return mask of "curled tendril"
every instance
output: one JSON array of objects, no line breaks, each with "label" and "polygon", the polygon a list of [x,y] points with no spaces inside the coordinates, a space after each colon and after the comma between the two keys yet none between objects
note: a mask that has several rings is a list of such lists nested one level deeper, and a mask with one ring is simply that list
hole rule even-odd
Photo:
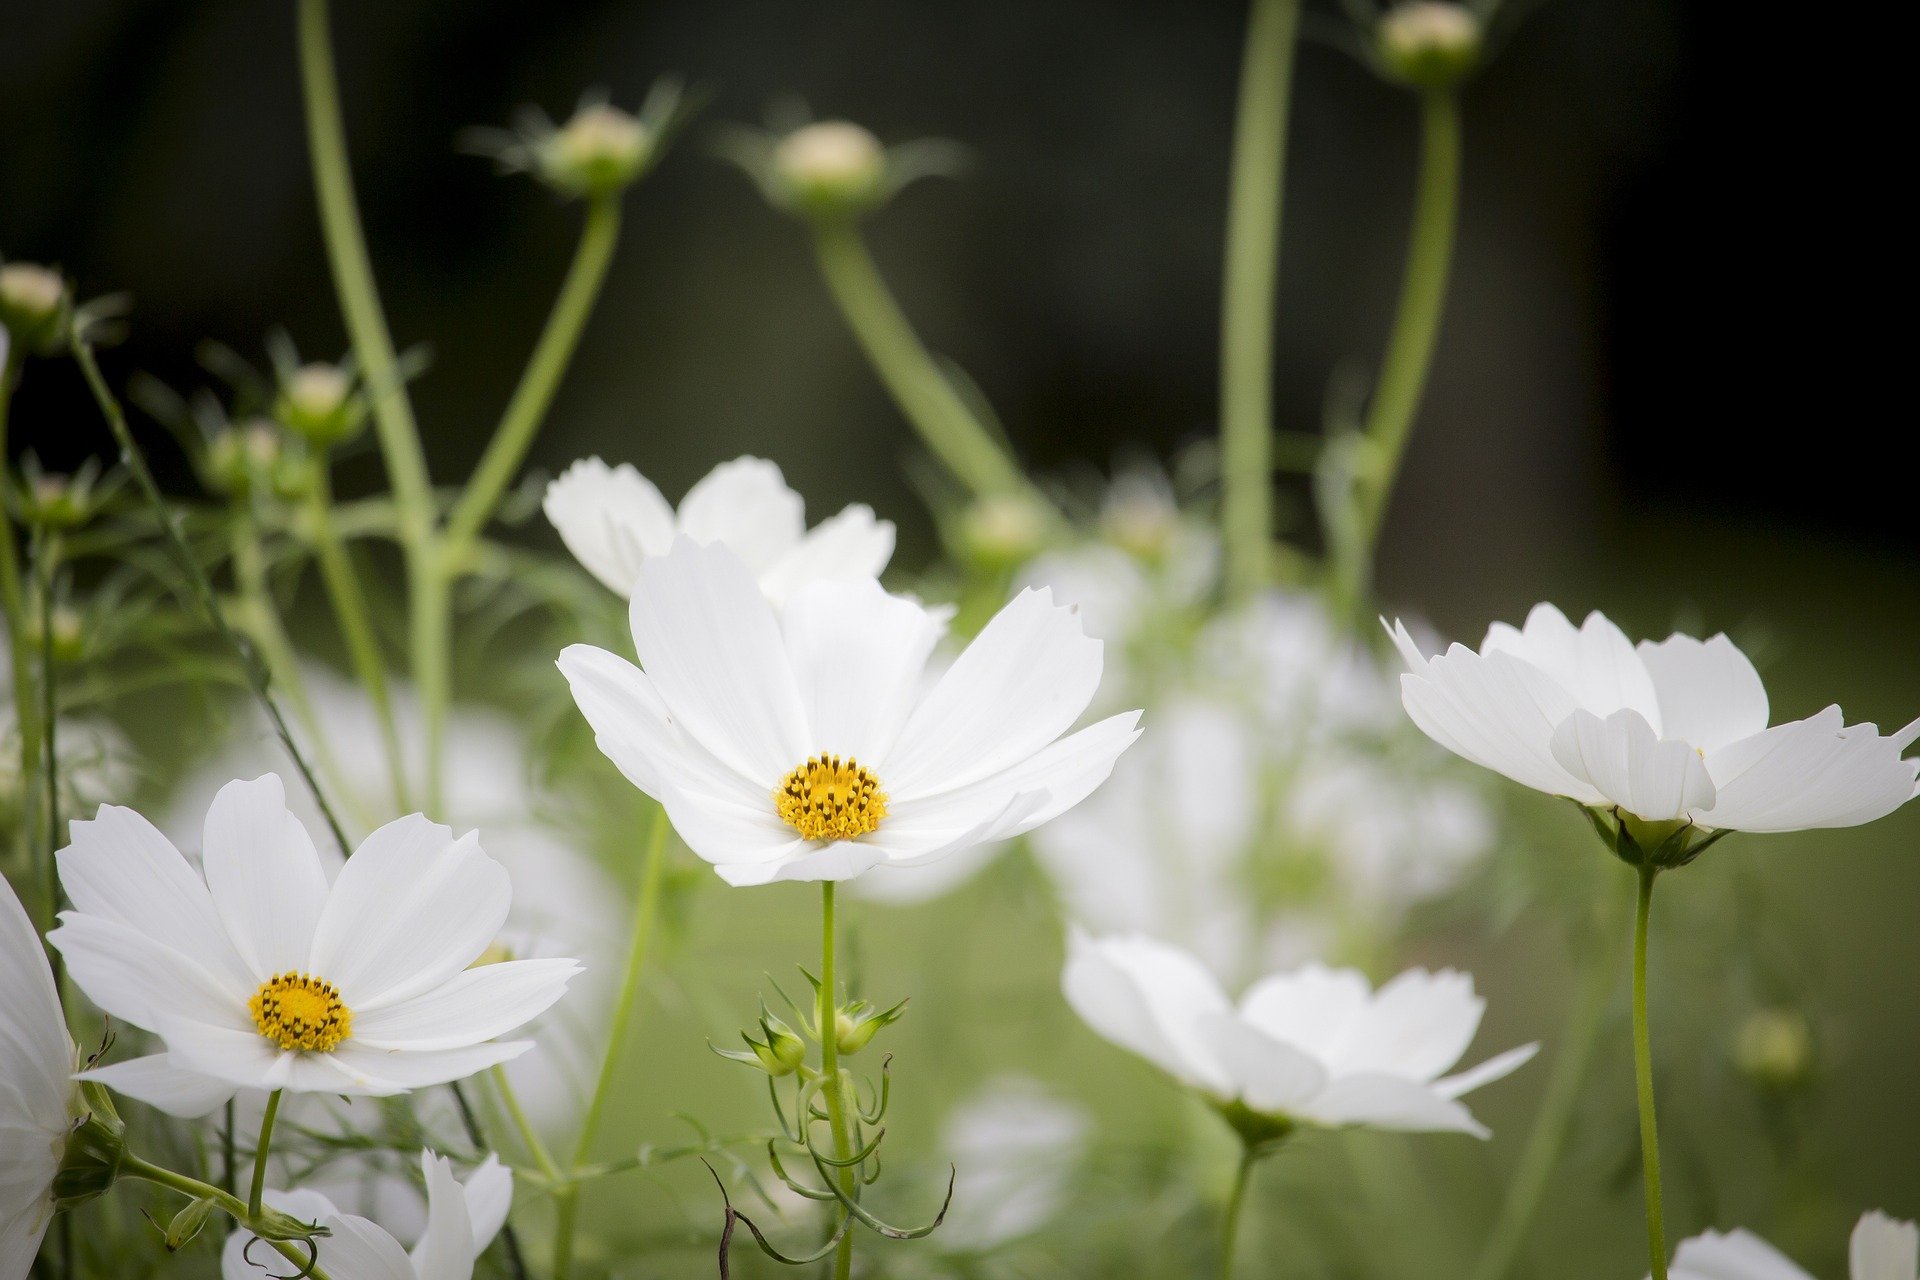
[{"label": "curled tendril", "polygon": [[809,1146],[808,1154],[814,1161],[822,1180],[849,1215],[874,1232],[887,1238],[899,1240],[919,1239],[929,1235],[941,1225],[951,1205],[957,1178],[957,1167],[950,1165],[949,1184],[941,1207],[932,1222],[921,1228],[901,1228],[892,1226],[877,1218],[839,1188],[819,1153]]},{"label": "curled tendril", "polygon": [[263,1272],[269,1280],[307,1280],[314,1275],[318,1265],[319,1247],[312,1238],[301,1239],[297,1243],[306,1245],[309,1253],[307,1261],[294,1273],[284,1275],[270,1271],[263,1265],[252,1260],[250,1255],[252,1247],[267,1242],[255,1235],[242,1249],[242,1259],[248,1265]]},{"label": "curled tendril", "polygon": [[736,1223],[745,1225],[763,1254],[780,1265],[792,1267],[806,1266],[824,1259],[835,1250],[850,1228],[854,1220],[851,1215],[843,1215],[831,1236],[814,1252],[799,1256],[787,1256],[776,1248],[752,1219],[732,1205],[723,1180],[711,1164],[703,1159],[722,1196],[725,1213],[725,1222],[718,1249],[718,1264],[720,1280],[730,1280],[730,1248]]},{"label": "curled tendril", "polygon": [[862,1120],[869,1125],[877,1125],[884,1116],[889,1105],[891,1084],[890,1067],[893,1054],[889,1053],[883,1056],[880,1069],[880,1081],[871,1110],[860,1104],[857,1094],[858,1084],[856,1083],[856,1108]]}]

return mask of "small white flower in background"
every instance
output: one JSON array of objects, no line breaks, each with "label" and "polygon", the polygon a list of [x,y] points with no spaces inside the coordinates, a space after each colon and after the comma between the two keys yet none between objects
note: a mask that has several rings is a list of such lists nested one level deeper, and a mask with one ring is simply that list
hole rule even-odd
[{"label": "small white flower in background", "polygon": [[[553,807],[534,785],[523,731],[509,717],[490,709],[462,705],[447,717],[443,765],[447,819],[484,832],[487,855],[507,869],[513,886],[508,918],[488,954],[513,959],[574,957],[584,970],[569,986],[567,998],[522,1030],[536,1046],[504,1066],[517,1098],[538,1128],[563,1130],[585,1104],[600,1056],[605,1009],[612,999],[626,937],[621,895],[601,868],[535,815]],[[321,740],[329,749],[330,798],[349,820],[368,826],[394,812],[391,779],[377,711],[363,689],[324,667],[305,663],[300,676]],[[197,850],[205,814],[218,791],[233,777],[268,766],[288,778],[296,769],[269,722],[249,705],[233,735],[176,787],[161,826],[183,851]],[[426,747],[418,697],[405,681],[394,681],[389,692],[410,776],[419,779]],[[324,818],[306,786],[294,785],[287,796],[289,810],[314,834],[331,879],[346,855],[332,843]],[[346,1118],[357,1125],[365,1107],[346,1110]]]},{"label": "small white flower in background", "polygon": [[1392,675],[1332,619],[1319,595],[1272,589],[1243,606],[1207,621],[1196,644],[1202,676],[1219,695],[1252,703],[1276,753],[1303,752],[1339,735],[1381,735],[1399,722]]},{"label": "small white flower in background", "polygon": [[[317,1223],[330,1233],[314,1240],[320,1251],[317,1263],[335,1280],[472,1280],[475,1262],[502,1227],[511,1206],[512,1173],[491,1156],[462,1183],[455,1178],[451,1161],[423,1150],[420,1162],[429,1202],[424,1232],[410,1252],[386,1228],[367,1218],[341,1212],[327,1197],[308,1189],[266,1194],[265,1203],[304,1222]],[[237,1231],[228,1237],[222,1256],[222,1280],[259,1280],[286,1267],[280,1255],[245,1231]]]},{"label": "small white flower in background", "polygon": [[73,1121],[75,1051],[69,1037],[52,976],[38,933],[7,882],[0,878],[0,1280],[22,1280],[29,1273],[54,1210],[51,1189]]},{"label": "small white flower in background", "polygon": [[[1811,1275],[1765,1241],[1743,1229],[1725,1233],[1709,1231],[1680,1243],[1669,1271],[1669,1280],[1814,1280]],[[1911,1222],[1898,1221],[1877,1210],[1864,1215],[1856,1225],[1850,1240],[1850,1280],[1915,1280],[1920,1274],[1920,1230]]]},{"label": "small white flower in background", "polygon": [[1556,607],[1542,603],[1531,611],[1522,630],[1495,623],[1478,652],[1457,644],[1433,659],[1422,655],[1403,625],[1394,625],[1394,638],[1411,670],[1402,680],[1404,706],[1418,727],[1447,749],[1535,789],[1648,823],[1691,823],[1702,829],[1773,832],[1858,825],[1884,816],[1914,797],[1920,762],[1901,756],[1920,734],[1920,719],[1889,736],[1870,724],[1846,725],[1838,706],[1770,728],[1768,696],[1750,661],[1722,634],[1703,641],[1677,634],[1662,642],[1631,644],[1617,626],[1596,611],[1577,630]]},{"label": "small white flower in background", "polygon": [[624,597],[630,596],[640,567],[649,559],[667,554],[677,538],[727,546],[747,564],[768,596],[778,603],[804,583],[875,578],[884,570],[894,550],[895,528],[864,505],[851,505],[809,531],[805,524],[803,499],[787,485],[777,465],[751,456],[720,464],[687,492],[676,512],[654,485],[628,463],[612,468],[596,457],[578,461],[548,486],[543,509],[570,551],[598,580]]},{"label": "small white flower in background", "polygon": [[204,1115],[245,1089],[384,1096],[459,1079],[517,1056],[531,1044],[492,1042],[554,1005],[579,967],[568,959],[510,961],[471,968],[500,933],[512,894],[505,870],[486,856],[473,832],[461,838],[416,814],[373,831],[329,883],[325,864],[304,827],[287,809],[282,781],[270,774],[223,788],[208,811],[200,872],[139,813],[104,805],[94,820],[72,823],[72,843],[58,854],[61,882],[73,906],[50,939],[65,958],[74,981],[105,1013],[158,1036],[165,1051],[94,1070],[84,1076],[176,1115]]},{"label": "small white flower in background", "polygon": [[958,1104],[949,1117],[939,1149],[950,1156],[957,1171],[953,1205],[932,1243],[947,1253],[986,1253],[1033,1234],[1047,1225],[1062,1209],[1074,1169],[1084,1152],[1092,1121],[1083,1110],[1054,1096],[1033,1081],[1013,1077],[994,1080]]},{"label": "small white flower in background", "polygon": [[594,646],[571,645],[558,660],[602,750],[638,788],[661,801],[681,839],[731,884],[850,879],[875,865],[919,865],[1028,831],[1070,809],[1107,778],[1115,760],[1137,736],[1138,713],[1124,713],[1068,735],[1092,699],[1101,676],[1101,645],[1083,634],[1075,613],[1043,592],[1025,592],[1004,608],[936,682],[927,683],[924,668],[945,627],[939,615],[908,599],[888,595],[874,580],[801,586],[778,615],[734,552],[681,539],[669,554],[645,562],[635,583],[631,615],[640,667]]},{"label": "small white flower in background", "polygon": [[1362,1126],[1404,1131],[1457,1131],[1485,1138],[1489,1133],[1457,1099],[1469,1091],[1504,1077],[1534,1056],[1537,1044],[1510,1050],[1456,1075],[1445,1076],[1469,1048],[1485,1009],[1467,974],[1409,970],[1375,991],[1359,971],[1311,966],[1256,981],[1235,1008],[1211,973],[1189,953],[1139,935],[1098,939],[1073,931],[1062,985],[1068,1002],[1089,1026],[1109,1041],[1133,1051],[1223,1107],[1236,1107],[1277,1125]]}]

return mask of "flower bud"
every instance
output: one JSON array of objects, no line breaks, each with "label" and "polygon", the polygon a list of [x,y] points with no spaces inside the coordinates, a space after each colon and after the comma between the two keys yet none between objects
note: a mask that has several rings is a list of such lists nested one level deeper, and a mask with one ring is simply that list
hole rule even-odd
[{"label": "flower bud", "polygon": [[97,1198],[106,1192],[118,1178],[125,1151],[125,1127],[103,1086],[83,1081],[80,1087],[82,1100],[88,1111],[69,1133],[61,1162],[52,1184],[52,1195],[58,1209],[69,1209]]},{"label": "flower bud", "polygon": [[842,1055],[850,1056],[859,1052],[869,1044],[879,1030],[902,1017],[907,1002],[903,1001],[886,1011],[874,1012],[868,1002],[860,1001],[836,1010],[835,1037],[837,1050]]},{"label": "flower bud", "polygon": [[363,427],[366,415],[365,403],[355,392],[352,378],[337,365],[312,363],[300,367],[283,381],[275,408],[275,416],[287,429],[321,447],[331,447],[350,439]]},{"label": "flower bud", "polygon": [[1413,0],[1395,6],[1380,18],[1376,33],[1378,55],[1390,73],[1403,82],[1421,88],[1444,89],[1461,81],[1477,64],[1483,39],[1479,20],[1463,5],[1446,0]]},{"label": "flower bud", "polygon": [[1099,518],[1100,531],[1106,540],[1144,561],[1157,561],[1165,554],[1178,528],[1178,510],[1163,481],[1156,483],[1155,478],[1140,476],[1122,476],[1113,483],[1102,505]]},{"label": "flower bud", "polygon": [[260,1214],[245,1224],[247,1230],[261,1239],[271,1242],[307,1241],[330,1236],[330,1229],[321,1226],[317,1223],[304,1221],[289,1213],[271,1208],[264,1208]]},{"label": "flower bud", "polygon": [[978,566],[989,571],[1005,571],[1026,562],[1045,547],[1049,526],[1048,514],[1037,500],[1026,494],[1017,492],[985,496],[971,503],[962,514],[958,530],[961,554]]},{"label": "flower bud", "polygon": [[58,349],[62,341],[70,304],[66,283],[56,271],[35,264],[17,262],[0,265],[0,323],[24,351],[43,354]]},{"label": "flower bud", "polygon": [[177,1213],[164,1231],[164,1245],[169,1253],[176,1252],[194,1240],[205,1226],[215,1206],[215,1202],[209,1198],[202,1197],[192,1201]]},{"label": "flower bud", "polygon": [[1771,1009],[1755,1013],[1746,1019],[1736,1035],[1733,1055],[1736,1068],[1759,1088],[1771,1092],[1787,1092],[1808,1083],[1812,1078],[1815,1058],[1812,1032],[1805,1017],[1793,1010]]},{"label": "flower bud", "polygon": [[549,184],[569,194],[596,196],[619,190],[633,182],[646,166],[656,141],[652,128],[632,115],[608,104],[582,106],[566,124],[545,139],[538,152],[539,175]]},{"label": "flower bud", "polygon": [[278,427],[273,421],[262,418],[221,429],[209,442],[203,459],[202,478],[209,488],[226,494],[245,495],[258,482],[269,479],[280,467],[285,452]]},{"label": "flower bud", "polygon": [[821,217],[853,217],[877,205],[885,193],[887,162],[884,148],[870,131],[852,122],[828,121],[803,126],[779,141],[773,153],[773,174],[787,202],[798,212]]},{"label": "flower bud", "polygon": [[[84,624],[80,614],[68,606],[56,605],[52,612],[52,655],[56,663],[68,665],[78,661],[85,653]],[[32,610],[22,625],[22,638],[30,652],[37,654],[42,650],[43,634],[38,610]]]}]

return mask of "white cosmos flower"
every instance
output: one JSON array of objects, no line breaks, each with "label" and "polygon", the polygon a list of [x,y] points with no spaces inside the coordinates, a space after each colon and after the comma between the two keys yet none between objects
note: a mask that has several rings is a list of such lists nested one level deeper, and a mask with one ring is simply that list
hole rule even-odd
[{"label": "white cosmos flower", "polygon": [[[450,1161],[423,1150],[420,1161],[429,1204],[424,1233],[410,1252],[382,1226],[364,1217],[343,1213],[323,1195],[309,1190],[266,1193],[265,1203],[300,1220],[327,1228],[329,1235],[316,1238],[319,1265],[334,1280],[471,1280],[476,1260],[503,1226],[512,1202],[512,1173],[491,1155],[462,1184],[455,1178]],[[222,1280],[261,1280],[269,1274],[284,1274],[285,1264],[280,1255],[245,1231],[230,1234],[222,1255]]]},{"label": "white cosmos flower", "polygon": [[1495,623],[1477,653],[1458,644],[1431,660],[1420,653],[1403,625],[1395,624],[1394,637],[1412,672],[1402,678],[1403,704],[1418,727],[1453,752],[1535,789],[1653,822],[1690,821],[1703,828],[1763,832],[1851,826],[1881,818],[1914,797],[1920,762],[1900,756],[1920,735],[1920,719],[1889,736],[1870,724],[1846,725],[1837,705],[1806,719],[1768,727],[1768,696],[1750,661],[1722,634],[1703,641],[1683,635],[1635,646],[1604,615],[1592,612],[1578,630],[1551,604],[1533,608],[1522,629]]},{"label": "white cosmos flower", "polygon": [[876,578],[886,566],[894,549],[895,527],[864,505],[851,505],[808,532],[802,497],[788,487],[778,466],[763,459],[744,457],[720,464],[688,491],[676,512],[654,485],[629,464],[609,468],[598,456],[578,461],[548,486],[542,507],[570,551],[602,583],[623,596],[630,595],[640,567],[648,559],[666,554],[678,537],[727,546],[750,567],[769,596],[780,601],[805,582]]},{"label": "white cosmos flower", "polygon": [[22,1280],[29,1272],[54,1209],[50,1191],[72,1123],[74,1087],[69,1078],[76,1060],[40,937],[7,882],[0,878],[0,1280]]},{"label": "white cosmos flower", "polygon": [[245,1089],[380,1096],[455,1080],[515,1057],[530,1044],[491,1042],[552,1006],[579,967],[568,958],[514,961],[471,968],[500,933],[512,895],[505,870],[485,855],[474,832],[462,837],[415,814],[373,831],[329,882],[326,866],[306,830],[288,810],[281,780],[270,774],[224,787],[208,811],[200,872],[139,813],[104,805],[94,820],[72,823],[72,843],[58,854],[61,882],[73,906],[50,939],[63,953],[75,983],[107,1014],[157,1035],[165,1051],[95,1070],[84,1076],[180,1116],[205,1114]]},{"label": "white cosmos flower", "polygon": [[1442,1076],[1463,1057],[1485,1012],[1467,974],[1409,969],[1375,992],[1361,972],[1315,965],[1262,978],[1233,1006],[1210,971],[1188,953],[1150,938],[1133,935],[1098,939],[1074,930],[1062,984],[1068,1002],[1089,1026],[1109,1041],[1131,1050],[1219,1104],[1240,1104],[1255,1114],[1320,1126],[1358,1125],[1405,1131],[1458,1131],[1486,1138],[1488,1132],[1457,1099],[1467,1092],[1509,1074],[1533,1056],[1537,1044],[1508,1051],[1456,1075]]},{"label": "white cosmos flower", "polygon": [[732,884],[848,879],[876,865],[915,865],[1028,831],[1074,805],[1106,779],[1116,758],[1137,736],[1138,713],[1124,713],[1062,738],[1088,705],[1101,677],[1101,645],[1083,634],[1073,609],[1055,605],[1047,592],[1024,592],[999,613],[942,676],[928,685],[924,669],[944,627],[940,615],[867,581],[803,585],[778,615],[734,552],[681,539],[669,554],[646,561],[636,580],[630,615],[640,667],[594,646],[572,645],[558,660],[602,750],[637,787],[660,800],[684,842]]},{"label": "white cosmos flower", "polygon": [[[1680,1243],[1669,1271],[1670,1280],[1813,1280],[1812,1276],[1765,1241],[1747,1231],[1738,1229],[1725,1233],[1710,1231]],[[1877,1210],[1864,1215],[1856,1225],[1850,1240],[1850,1280],[1915,1280],[1920,1274],[1920,1230],[1911,1222],[1898,1221]]]},{"label": "white cosmos flower", "polygon": [[1011,1077],[996,1079],[960,1102],[950,1114],[939,1150],[949,1153],[957,1170],[953,1207],[932,1241],[937,1249],[950,1253],[985,1253],[1038,1231],[1054,1218],[1066,1199],[1072,1172],[1083,1154],[1091,1123],[1085,1111],[1049,1093],[1033,1080]]}]

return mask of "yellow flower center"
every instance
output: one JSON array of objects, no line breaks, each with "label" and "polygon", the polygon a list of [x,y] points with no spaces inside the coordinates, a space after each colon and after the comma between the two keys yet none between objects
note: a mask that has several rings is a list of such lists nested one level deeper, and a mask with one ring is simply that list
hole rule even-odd
[{"label": "yellow flower center", "polygon": [[247,1005],[260,1034],[284,1050],[330,1052],[350,1035],[353,1015],[342,1001],[336,988],[327,981],[301,973],[289,972],[268,979],[250,999]]},{"label": "yellow flower center", "polygon": [[887,813],[887,797],[875,775],[851,758],[826,755],[812,757],[789,774],[773,795],[779,816],[808,840],[849,840],[875,830]]}]

